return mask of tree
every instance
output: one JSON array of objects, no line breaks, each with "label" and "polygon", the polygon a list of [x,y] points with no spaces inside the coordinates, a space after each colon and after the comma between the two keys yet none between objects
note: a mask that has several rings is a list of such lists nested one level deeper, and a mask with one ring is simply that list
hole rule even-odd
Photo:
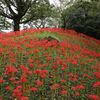
[{"label": "tree", "polygon": [[51,4],[47,1],[49,0],[45,1],[47,0],[41,0],[43,1],[36,3],[38,4],[33,4],[29,11],[28,12],[24,17],[22,21],[22,23],[26,24],[27,23],[26,19],[30,19],[29,20],[28,24],[33,27],[35,26],[37,28],[43,27],[41,28],[46,27],[46,23],[47,24],[49,19],[51,19],[51,17],[54,17],[54,8],[53,10],[54,6],[53,5],[49,5]]},{"label": "tree", "polygon": [[33,4],[37,2],[37,0],[0,0],[0,15],[2,16],[10,19],[13,20],[14,26],[13,24],[14,30],[14,31],[18,31],[20,29],[19,25],[22,18],[27,12],[32,5]]},{"label": "tree", "polygon": [[90,36],[92,36],[96,38],[100,39],[100,11],[99,13],[100,9],[100,1],[98,0],[85,1],[83,0],[76,0],[76,2],[74,2],[74,4],[65,10],[65,12],[63,13],[65,17],[66,23],[62,25],[66,26],[64,27],[68,29],[68,28],[76,30],[76,31],[84,33]]},{"label": "tree", "polygon": [[74,2],[76,0],[59,0],[60,4],[60,6],[58,7],[61,21],[59,21],[60,23],[59,22],[60,26],[61,27],[65,28],[66,26],[66,9],[71,6]]},{"label": "tree", "polygon": [[11,25],[9,21],[6,21],[8,20],[4,17],[0,16],[0,30],[4,29],[4,30],[9,28],[10,26],[11,28]]}]

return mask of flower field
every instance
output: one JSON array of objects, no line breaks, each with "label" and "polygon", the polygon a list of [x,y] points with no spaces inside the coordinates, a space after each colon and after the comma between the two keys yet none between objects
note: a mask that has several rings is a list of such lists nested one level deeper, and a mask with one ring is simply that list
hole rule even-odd
[{"label": "flower field", "polygon": [[51,29],[46,28],[44,29],[31,29],[25,30],[18,32],[11,32],[7,34],[0,34],[0,100],[100,100],[100,41],[89,37],[84,35],[81,33],[79,34],[72,30],[66,30],[53,28]]}]

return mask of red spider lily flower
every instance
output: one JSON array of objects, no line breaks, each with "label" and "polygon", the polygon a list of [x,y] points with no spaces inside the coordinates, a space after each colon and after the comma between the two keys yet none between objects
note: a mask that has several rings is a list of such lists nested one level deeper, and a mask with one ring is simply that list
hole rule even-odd
[{"label": "red spider lily flower", "polygon": [[29,64],[30,69],[31,68],[34,68],[34,64]]},{"label": "red spider lily flower", "polygon": [[51,42],[47,42],[45,45],[46,48],[50,47],[51,46],[52,46]]},{"label": "red spider lily flower", "polygon": [[77,65],[78,63],[78,61],[74,59],[72,62],[73,65]]},{"label": "red spider lily flower", "polygon": [[100,79],[100,72],[95,72],[93,73],[96,77],[96,78]]},{"label": "red spider lily flower", "polygon": [[15,77],[12,77],[8,80],[12,81],[15,81]]},{"label": "red spider lily flower", "polygon": [[29,100],[29,98],[25,96],[22,96],[20,100]]},{"label": "red spider lily flower", "polygon": [[51,86],[51,90],[55,90],[59,88],[61,86],[58,84],[54,84]]},{"label": "red spider lily flower", "polygon": [[65,83],[67,81],[63,79],[60,80],[61,83]]},{"label": "red spider lily flower", "polygon": [[40,51],[37,49],[33,51],[35,52],[33,53],[38,53]]},{"label": "red spider lily flower", "polygon": [[41,70],[37,69],[35,70],[34,71],[35,76],[36,75],[41,73]]},{"label": "red spider lily flower", "polygon": [[41,70],[41,73],[48,74],[48,70]]},{"label": "red spider lily flower", "polygon": [[17,89],[22,89],[23,87],[24,86],[20,85],[15,88]]},{"label": "red spider lily flower", "polygon": [[95,82],[93,85],[93,87],[100,87],[100,80],[99,82]]},{"label": "red spider lily flower", "polygon": [[29,61],[29,63],[33,63],[33,59],[29,59],[28,63]]},{"label": "red spider lily flower", "polygon": [[16,88],[16,89],[13,90],[12,96],[17,98],[21,98],[23,94],[21,91],[22,90],[20,90]]},{"label": "red spider lily flower", "polygon": [[81,90],[85,89],[85,86],[81,85],[77,85],[73,87],[72,86],[72,90],[75,90],[73,91],[77,90]]},{"label": "red spider lily flower", "polygon": [[28,82],[28,80],[26,76],[27,75],[22,75],[20,81],[20,82],[24,83]]},{"label": "red spider lily flower", "polygon": [[88,74],[83,74],[83,78],[84,77],[91,79],[92,77]]},{"label": "red spider lily flower", "polygon": [[30,69],[24,66],[25,65],[20,65],[20,68],[24,73],[31,74],[33,73],[29,70]]},{"label": "red spider lily flower", "polygon": [[40,76],[42,78],[46,78],[48,76],[44,73],[41,73]]},{"label": "red spider lily flower", "polygon": [[5,72],[5,74],[10,75],[8,74],[15,73],[17,72],[17,69],[15,67],[11,66],[7,66]]},{"label": "red spider lily flower", "polygon": [[47,61],[51,61],[52,59],[52,57],[47,57],[46,59]]},{"label": "red spider lily flower", "polygon": [[68,93],[67,90],[61,90],[60,93],[62,95],[66,95]]},{"label": "red spider lily flower", "polygon": [[68,67],[65,65],[63,65],[61,69],[62,70],[64,70]]},{"label": "red spider lily flower", "polygon": [[34,87],[33,86],[30,90],[33,92],[39,91],[38,90],[38,88]]},{"label": "red spider lily flower", "polygon": [[5,81],[1,75],[0,77],[0,83],[6,82]]},{"label": "red spider lily flower", "polygon": [[7,90],[11,90],[11,87],[10,86],[6,86],[5,89]]},{"label": "red spider lily flower", "polygon": [[35,82],[37,86],[42,86],[43,84],[43,82],[39,80],[36,80]]},{"label": "red spider lily flower", "polygon": [[99,96],[93,94],[89,94],[87,97],[92,100],[100,100]]}]

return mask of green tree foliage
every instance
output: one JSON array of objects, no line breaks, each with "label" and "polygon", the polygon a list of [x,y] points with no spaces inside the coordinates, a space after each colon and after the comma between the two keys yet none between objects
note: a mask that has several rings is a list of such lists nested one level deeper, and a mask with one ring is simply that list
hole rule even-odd
[{"label": "green tree foliage", "polygon": [[13,27],[14,31],[16,31],[20,30],[20,24],[25,23],[26,23],[32,20],[36,20],[40,18],[42,18],[42,19],[48,16],[50,16],[50,12],[51,12],[49,5],[50,7],[49,0],[0,0],[0,15],[6,18],[13,20]]},{"label": "green tree foliage", "polygon": [[100,39],[100,1],[98,0],[93,0],[89,1],[85,0],[76,0],[76,2],[74,2],[74,4],[68,8],[64,10],[63,9],[63,13],[64,19],[61,20],[64,20],[65,19],[64,23],[62,25],[63,28],[67,28],[74,29],[79,32],[82,32],[90,36],[92,36],[96,38]]},{"label": "green tree foliage", "polygon": [[0,16],[0,30],[4,29],[4,30],[9,28],[10,26],[11,28],[11,23],[10,25],[9,21],[6,21],[8,20],[4,17]]},{"label": "green tree foliage", "polygon": [[49,4],[51,3],[48,2],[48,0],[47,1],[43,0],[40,1],[42,2],[37,2],[37,3],[32,5],[32,6],[29,10],[28,12],[24,17],[22,21],[22,23],[25,23],[23,24],[27,23],[28,20],[28,25],[32,26],[33,24],[36,28],[45,27],[46,27],[46,23],[50,21],[50,19],[54,17],[55,13],[54,8],[54,6]]}]

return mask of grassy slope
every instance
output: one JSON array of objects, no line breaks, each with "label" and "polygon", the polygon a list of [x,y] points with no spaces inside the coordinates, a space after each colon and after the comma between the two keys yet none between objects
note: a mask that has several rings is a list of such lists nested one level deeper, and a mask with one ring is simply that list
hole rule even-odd
[{"label": "grassy slope", "polygon": [[[0,35],[0,75],[3,79],[5,81],[0,83],[2,83],[2,90],[0,90],[1,96],[2,97],[4,97],[4,100],[9,100],[9,96],[10,94],[12,98],[17,98],[17,96],[16,95],[12,96],[12,91],[17,88],[17,86],[25,84],[24,85],[26,86],[21,90],[26,89],[27,92],[25,93],[22,92],[23,96],[29,97],[30,100],[35,100],[36,97],[37,99],[36,100],[43,100],[39,98],[50,98],[48,97],[51,96],[51,99],[54,100],[54,98],[58,100],[66,100],[65,97],[69,100],[89,100],[86,98],[92,98],[87,95],[94,95],[98,98],[99,98],[100,88],[100,82],[99,80],[100,78],[98,73],[100,72],[100,41],[86,36],[82,34],[78,34],[74,31],[70,30],[54,29],[31,29],[29,30],[13,33],[13,32],[6,35]],[[33,94],[29,91],[28,86],[29,84],[31,87],[35,87],[38,89],[37,96],[35,93]],[[15,77],[19,78],[15,81],[21,81],[19,84],[15,85],[16,84],[10,82],[10,77]],[[43,39],[48,36],[50,36],[54,38],[60,42],[52,41],[47,42],[47,40],[43,40]],[[35,75],[35,72],[37,69],[43,71],[41,70],[45,70],[48,72],[42,72],[43,75],[40,74],[40,76]],[[12,66],[17,69],[17,72],[9,72],[9,70],[8,66]],[[22,83],[21,78],[23,74],[23,72],[26,76],[25,78],[29,81],[23,82]],[[37,80],[43,81],[43,85],[39,86],[34,82]],[[11,90],[5,90],[6,85],[7,86],[11,86]],[[93,84],[96,84],[96,82],[99,82],[99,85],[93,87]],[[21,64],[22,65],[26,68],[20,68]],[[10,91],[9,95],[6,93]],[[30,74],[32,73],[33,75]],[[47,89],[50,88],[49,90]]]}]

